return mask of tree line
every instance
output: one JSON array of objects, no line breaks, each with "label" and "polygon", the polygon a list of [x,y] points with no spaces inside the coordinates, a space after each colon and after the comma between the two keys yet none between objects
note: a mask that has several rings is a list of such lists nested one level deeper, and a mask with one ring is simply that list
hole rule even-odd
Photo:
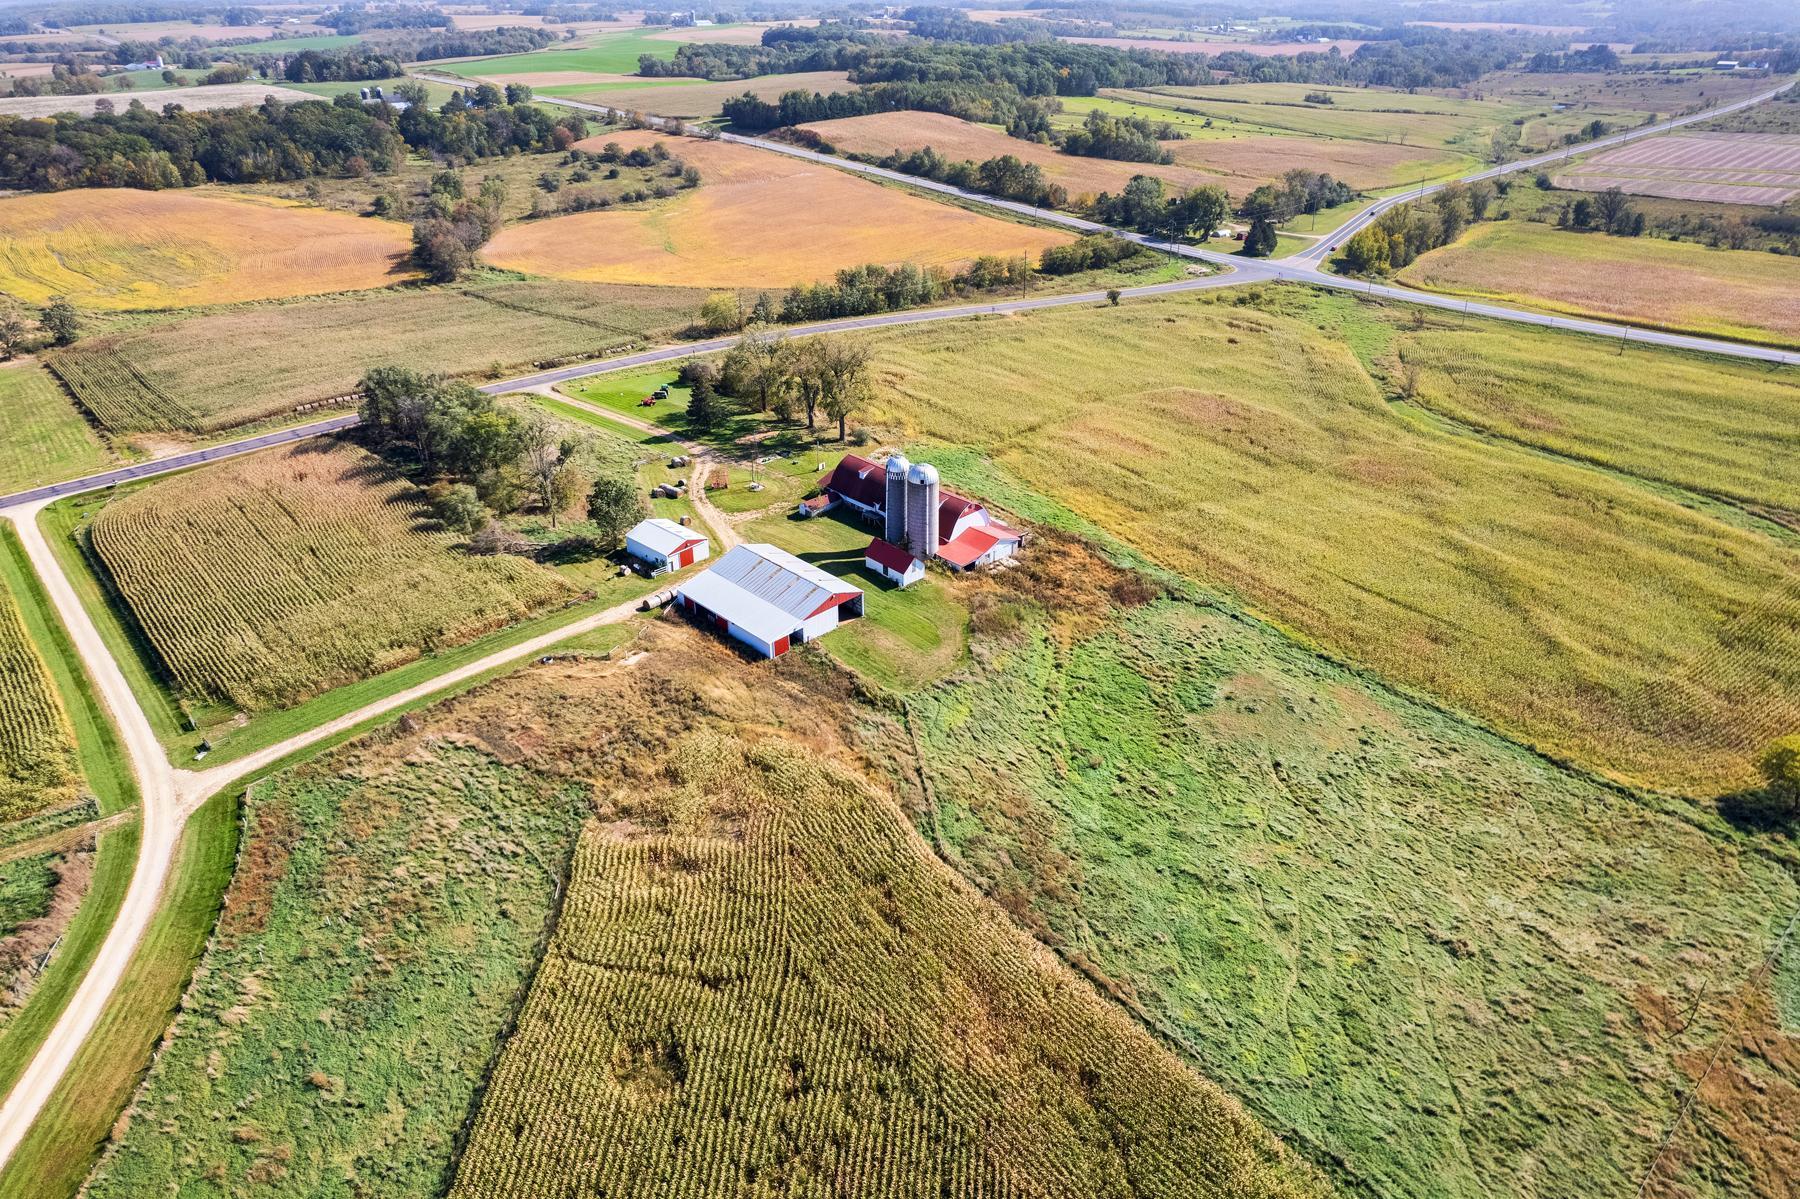
[{"label": "tree line", "polygon": [[734,410],[774,416],[778,420],[796,423],[803,418],[807,429],[816,433],[820,416],[837,424],[839,441],[849,440],[848,421],[865,406],[871,394],[871,354],[867,344],[851,338],[815,336],[795,339],[764,328],[742,338],[718,363],[691,361],[682,366],[679,381],[691,388],[686,422],[695,432],[707,433]]},{"label": "tree line", "polygon": [[423,104],[424,88],[412,85],[417,102],[401,113],[386,105],[366,106],[352,93],[334,100],[285,104],[270,97],[258,106],[190,112],[171,102],[155,113],[135,99],[124,111],[34,117],[0,116],[0,181],[31,190],[58,190],[73,187],[130,187],[154,189],[202,184],[289,181],[321,175],[359,175],[396,170],[409,147],[454,160],[472,161],[510,152],[564,149],[586,135],[586,121],[576,113],[556,118],[528,103],[507,105],[498,90],[469,99],[459,93],[436,111]]},{"label": "tree line", "polygon": [[599,553],[616,549],[631,526],[641,519],[645,506],[634,476],[597,460],[590,439],[571,437],[543,411],[507,408],[468,383],[390,366],[369,371],[360,382],[360,435],[371,448],[424,482],[435,514],[448,530],[470,537],[470,547],[480,553],[529,549],[497,519],[530,508],[543,513],[553,529],[570,510],[582,510],[592,526],[580,538]]}]

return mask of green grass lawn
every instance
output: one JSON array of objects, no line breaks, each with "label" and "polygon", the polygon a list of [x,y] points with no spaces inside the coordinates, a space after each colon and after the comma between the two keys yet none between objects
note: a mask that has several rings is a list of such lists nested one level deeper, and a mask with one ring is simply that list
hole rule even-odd
[{"label": "green grass lawn", "polygon": [[680,43],[650,37],[648,32],[627,30],[599,34],[579,48],[567,49],[548,48],[527,53],[449,64],[438,69],[477,78],[505,74],[557,71],[583,71],[601,74],[633,75],[637,73],[640,56],[647,54],[664,61],[672,60]]},{"label": "green grass lawn", "polygon": [[0,364],[0,427],[6,430],[0,441],[0,495],[107,469],[118,460],[83,417],[49,372],[32,360]]},{"label": "green grass lawn", "polygon": [[969,614],[957,598],[956,578],[933,568],[925,579],[903,590],[865,568],[864,553],[875,532],[869,525],[835,514],[797,521],[788,510],[778,510],[743,525],[739,531],[746,540],[770,542],[855,585],[864,591],[864,616],[846,621],[815,644],[824,652],[880,688],[897,692],[910,691],[949,675],[962,660]]}]

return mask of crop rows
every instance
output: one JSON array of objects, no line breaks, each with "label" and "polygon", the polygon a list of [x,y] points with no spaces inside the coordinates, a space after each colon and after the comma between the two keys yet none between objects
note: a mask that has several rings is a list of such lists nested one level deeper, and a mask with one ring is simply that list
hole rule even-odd
[{"label": "crop rows", "polygon": [[0,820],[12,820],[67,796],[77,776],[72,735],[44,663],[33,645],[11,596],[0,590]]},{"label": "crop rows", "polygon": [[417,491],[365,452],[341,443],[277,451],[156,484],[105,508],[90,526],[91,546],[173,678],[188,695],[256,709],[286,704],[506,625],[570,595],[570,586],[544,567],[513,557],[476,558],[461,554],[430,523]]},{"label": "crop rows", "polygon": [[48,358],[50,367],[98,424],[116,433],[198,431],[201,418],[191,407],[168,395],[123,355],[110,347],[86,346],[79,352],[64,352]]},{"label": "crop rows", "polygon": [[613,826],[591,825],[580,844],[558,930],[484,1099],[452,1192],[453,1199],[809,1194],[899,1196],[1299,1195],[1313,1184],[1229,1098],[1179,1064],[933,861],[891,806],[797,749],[709,740],[681,754],[682,810],[713,800],[744,814],[726,836],[671,832],[621,838]]}]

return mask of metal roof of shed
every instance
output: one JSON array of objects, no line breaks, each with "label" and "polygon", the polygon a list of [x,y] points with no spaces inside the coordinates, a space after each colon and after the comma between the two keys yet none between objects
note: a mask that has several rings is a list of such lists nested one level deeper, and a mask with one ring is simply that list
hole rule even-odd
[{"label": "metal roof of shed", "polygon": [[696,531],[666,518],[654,517],[643,520],[627,533],[628,540],[636,542],[652,552],[666,556],[672,556],[685,546],[702,542],[707,539]]},{"label": "metal roof of shed", "polygon": [[[861,594],[861,589],[775,546],[764,543],[744,543],[732,548],[707,573],[729,580],[746,594],[772,606],[798,620],[803,621],[831,606]],[[732,619],[728,612],[720,611],[721,615]]]}]

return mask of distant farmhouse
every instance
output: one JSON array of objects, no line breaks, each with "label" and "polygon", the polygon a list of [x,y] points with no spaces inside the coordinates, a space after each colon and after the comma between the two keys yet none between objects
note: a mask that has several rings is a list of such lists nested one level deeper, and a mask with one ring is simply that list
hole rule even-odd
[{"label": "distant farmhouse", "polygon": [[743,643],[764,657],[778,657],[798,645],[834,630],[841,618],[862,616],[864,595],[861,589],[772,545],[746,542],[729,550],[709,569],[679,585],[674,604],[689,617]]},{"label": "distant farmhouse", "polygon": [[[800,513],[810,517],[841,505],[882,530],[882,536],[870,545],[865,561],[871,570],[905,586],[923,576],[923,564],[932,558],[955,570],[967,570],[1012,557],[1021,545],[1022,534],[995,519],[982,504],[941,488],[938,471],[927,463],[911,464],[904,455],[894,454],[880,464],[856,455],[846,455],[830,475],[819,497],[805,502]],[[904,565],[901,558],[910,558],[919,566],[916,571]]]}]

